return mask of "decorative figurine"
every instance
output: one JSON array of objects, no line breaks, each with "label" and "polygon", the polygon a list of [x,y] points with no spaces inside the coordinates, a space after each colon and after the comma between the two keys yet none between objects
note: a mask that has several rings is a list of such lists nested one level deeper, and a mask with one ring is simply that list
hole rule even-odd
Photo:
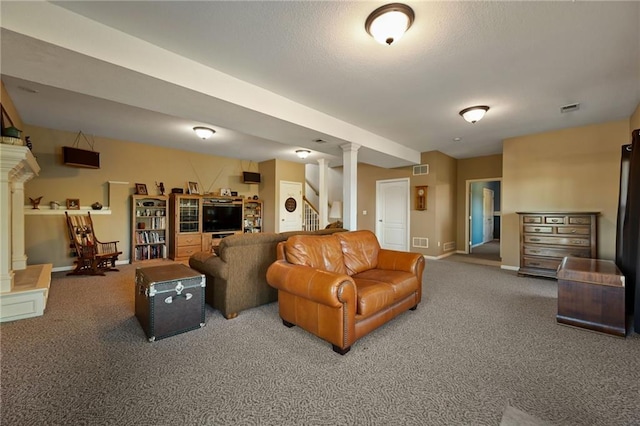
[{"label": "decorative figurine", "polygon": [[31,203],[33,207],[32,209],[39,209],[39,207],[38,207],[43,197],[44,196],[39,196],[41,197],[35,198],[37,199],[29,198]]},{"label": "decorative figurine", "polygon": [[104,207],[103,206],[100,202],[96,201],[98,202],[93,203],[91,206],[93,210],[100,210]]},{"label": "decorative figurine", "polygon": [[29,149],[30,150],[32,150],[33,146],[31,141],[30,140],[30,136],[27,136],[25,137],[26,145]]},{"label": "decorative figurine", "polygon": [[156,185],[159,191],[160,191],[160,195],[165,195],[165,188],[163,182],[160,182],[159,185],[157,181],[156,184]]}]

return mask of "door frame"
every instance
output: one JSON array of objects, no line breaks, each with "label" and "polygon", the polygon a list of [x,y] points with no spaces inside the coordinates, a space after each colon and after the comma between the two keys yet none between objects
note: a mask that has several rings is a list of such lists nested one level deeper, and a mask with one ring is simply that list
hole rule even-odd
[{"label": "door frame", "polygon": [[[484,187],[483,188],[483,244],[484,244],[493,240],[494,217],[495,215],[494,202],[495,204],[495,195],[494,190]],[[491,202],[489,211],[491,212],[490,217],[488,217],[486,207],[486,201],[485,199],[488,195],[491,200]],[[486,229],[487,223],[484,221],[490,221],[491,225],[491,238],[487,239]]]},{"label": "door frame", "polygon": [[382,206],[380,199],[380,184],[385,183],[400,182],[405,183],[407,200],[406,211],[406,217],[405,228],[406,232],[405,251],[409,251],[411,246],[410,243],[411,236],[410,235],[411,204],[410,183],[410,178],[398,178],[394,179],[388,179],[376,180],[376,201],[375,221],[374,225],[376,238],[380,241],[381,240],[380,235],[381,231],[379,223],[380,223],[380,210]]},{"label": "door frame", "polygon": [[[502,177],[497,177],[495,178],[472,179],[466,180],[465,189],[465,214],[464,218],[465,228],[464,249],[463,254],[471,254],[471,249],[470,245],[471,237],[471,221],[470,217],[471,191],[471,184],[478,182],[487,182],[500,181],[500,214],[502,210],[503,190]],[[500,254],[502,258],[502,249],[503,233],[502,229],[504,221],[500,220]]]}]

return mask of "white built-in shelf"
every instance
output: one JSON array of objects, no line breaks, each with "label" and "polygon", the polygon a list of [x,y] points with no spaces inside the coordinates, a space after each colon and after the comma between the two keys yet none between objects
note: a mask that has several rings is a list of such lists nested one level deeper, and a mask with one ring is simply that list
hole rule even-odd
[{"label": "white built-in shelf", "polygon": [[65,211],[70,215],[86,215],[87,212],[89,212],[93,215],[112,215],[110,208],[104,207],[100,210],[95,210],[90,207],[82,207],[78,210],[56,209],[52,209],[49,207],[41,207],[38,209],[34,209],[29,205],[24,205],[24,215],[64,215]]}]

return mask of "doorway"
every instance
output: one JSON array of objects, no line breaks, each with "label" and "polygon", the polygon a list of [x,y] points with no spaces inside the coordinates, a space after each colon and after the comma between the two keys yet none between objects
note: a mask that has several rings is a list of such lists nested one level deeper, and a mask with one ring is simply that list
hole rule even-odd
[{"label": "doorway", "polygon": [[468,257],[495,262],[501,262],[501,178],[469,180],[466,186],[466,217],[468,218],[466,226],[465,253]]},{"label": "doorway", "polygon": [[303,220],[302,185],[300,182],[296,182],[280,181],[279,190],[280,190],[279,199],[279,209],[278,207],[279,218],[278,222],[279,226],[278,232],[297,231],[302,229]]},{"label": "doorway", "polygon": [[409,178],[398,179],[382,180],[376,182],[376,235],[382,248],[392,250],[409,251]]}]

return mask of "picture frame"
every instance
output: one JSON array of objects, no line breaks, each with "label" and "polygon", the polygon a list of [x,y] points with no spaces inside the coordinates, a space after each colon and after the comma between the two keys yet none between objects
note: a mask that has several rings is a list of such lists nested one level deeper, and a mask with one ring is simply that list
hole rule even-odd
[{"label": "picture frame", "polygon": [[79,199],[72,199],[68,198],[67,200],[66,198],[66,206],[67,210],[79,210],[80,208],[80,204]]},{"label": "picture frame", "polygon": [[236,191],[231,191],[230,194],[232,196],[238,196],[238,192]]},{"label": "picture frame", "polygon": [[138,183],[135,184],[136,194],[141,195],[148,195],[146,184]]},{"label": "picture frame", "polygon": [[221,188],[220,191],[220,195],[223,196],[232,196],[230,188]]},{"label": "picture frame", "polygon": [[188,193],[191,194],[199,194],[199,192],[198,183],[194,182],[188,182]]}]

